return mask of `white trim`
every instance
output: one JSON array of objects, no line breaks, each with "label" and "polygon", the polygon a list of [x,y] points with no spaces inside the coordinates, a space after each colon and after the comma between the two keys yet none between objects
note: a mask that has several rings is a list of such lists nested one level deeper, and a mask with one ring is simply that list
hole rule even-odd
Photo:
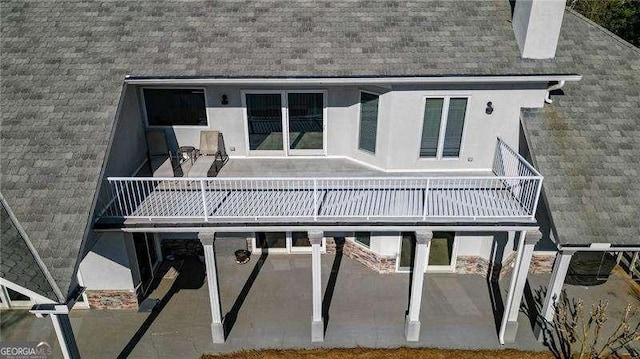
[{"label": "white trim", "polygon": [[[90,306],[88,301],[88,297],[86,293],[86,290],[83,290],[81,295],[83,299],[83,301],[81,302],[76,300],[73,305],[72,309],[90,309]],[[77,273],[78,284],[83,287],[85,287],[83,278],[79,269]]]},{"label": "white trim", "polygon": [[[450,264],[448,265],[433,265],[429,264],[426,269],[426,272],[437,273],[451,273],[455,272],[456,264],[457,260],[458,242],[457,233],[453,231],[453,243]],[[429,247],[433,244],[434,236],[429,243]],[[443,232],[441,231],[435,231],[438,232]]]},{"label": "white trim", "polygon": [[224,85],[337,85],[356,84],[360,85],[375,84],[421,84],[444,83],[522,83],[558,81],[578,81],[582,79],[582,75],[570,74],[551,74],[547,75],[524,75],[460,76],[426,76],[404,77],[345,77],[341,78],[335,77],[299,78],[177,78],[135,78],[130,75],[125,76],[125,83],[140,85]]},{"label": "white trim", "polygon": [[[263,231],[252,231],[252,236],[250,237],[252,249],[250,253],[258,255],[262,253],[262,249],[257,247],[257,232],[268,232],[272,233],[277,232],[285,232],[285,248],[269,248],[268,254],[307,254],[311,253],[311,245],[307,247],[294,247],[292,244],[292,232],[307,232],[307,236],[310,231],[304,230],[296,230],[292,231],[278,230],[267,230]],[[321,253],[326,253],[326,237],[323,236],[321,247]]]},{"label": "white trim", "polygon": [[[143,86],[138,88],[138,93],[140,105],[140,108],[144,122],[146,128],[151,129],[155,128],[160,129],[172,128],[177,127],[181,129],[209,129],[210,120],[208,112],[209,105],[207,95],[206,87],[192,87],[188,86],[182,87],[173,86],[173,87],[160,86],[156,87],[152,86]],[[207,120],[207,125],[150,125],[148,121],[144,92],[145,89],[172,90],[202,90],[203,92],[205,109],[205,116]]]},{"label": "white trim", "polygon": [[[356,140],[356,144],[357,150],[372,156],[376,156],[378,145],[378,132],[380,123],[381,103],[380,99],[382,94],[367,90],[359,89],[359,98],[357,106],[358,116],[357,136]],[[376,128],[374,148],[373,152],[366,149],[360,148],[360,140],[362,120],[362,114],[361,110],[362,100],[362,93],[373,95],[378,97],[378,106],[376,116]]]},{"label": "white trim", "polygon": [[[248,155],[242,157],[281,158],[303,158],[307,156],[314,158],[321,156],[326,156],[328,143],[327,134],[328,110],[328,91],[325,89],[281,89],[277,90],[271,89],[244,89],[240,90],[245,132],[245,150]],[[290,145],[288,93],[320,93],[323,97],[323,149],[290,149]],[[280,94],[281,98],[281,113],[282,135],[282,150],[251,150],[250,146],[247,105],[246,100],[246,94]]]},{"label": "white trim", "polygon": [[[466,173],[471,172],[491,172],[491,168],[463,168],[445,169],[447,170],[430,168],[422,169],[409,168],[405,169],[385,169],[364,161],[347,156],[341,155],[328,155],[323,157],[323,159],[341,159],[348,160],[366,167],[385,173],[431,173],[460,172]],[[254,155],[234,155],[228,157],[231,159],[251,159],[259,156]],[[261,155],[258,158],[269,159],[283,159],[283,156]],[[318,156],[309,156],[311,155],[304,156],[299,156],[291,157],[297,159],[318,159]],[[420,160],[434,160],[434,158],[420,158]],[[452,159],[457,160],[457,158],[446,158],[442,160],[450,160]],[[362,152],[368,155],[372,156],[372,153]],[[219,177],[223,179],[227,177]]]},{"label": "white trim", "polygon": [[10,299],[6,290],[6,287],[0,285],[0,308],[3,309],[9,309],[10,307]]},{"label": "white trim", "polygon": [[[365,225],[343,226],[337,225],[315,226],[304,225],[298,226],[294,224],[284,226],[280,225],[272,226],[267,226],[259,224],[255,226],[227,226],[205,227],[198,226],[194,227],[128,227],[97,229],[94,231],[101,232],[127,232],[131,233],[142,232],[169,233],[198,232],[227,232],[236,233],[259,232],[313,231],[334,232],[351,232],[358,231],[381,232],[405,232],[428,231],[480,232],[534,231],[539,227],[535,225],[511,225],[497,226],[493,225],[461,226],[436,226],[432,225],[416,226],[377,226]],[[640,248],[636,248],[635,251],[640,251]]]},{"label": "white trim", "polygon": [[4,286],[24,295],[29,297],[36,303],[57,303],[50,299],[28,289],[18,285],[3,278],[0,278],[0,285]]},{"label": "white trim", "polygon": [[[456,161],[461,159],[463,154],[465,135],[469,117],[469,110],[472,98],[472,94],[467,92],[459,92],[459,93],[448,91],[441,94],[427,95],[423,96],[422,103],[422,120],[419,133],[418,131],[419,140],[418,157],[418,161]],[[443,155],[450,105],[450,100],[453,98],[463,98],[467,100],[466,105],[462,131],[460,139],[460,146],[458,156],[454,157],[444,157]],[[423,157],[420,155],[422,142],[422,137],[424,129],[426,105],[427,99],[441,99],[443,100],[436,153],[436,157]]]}]

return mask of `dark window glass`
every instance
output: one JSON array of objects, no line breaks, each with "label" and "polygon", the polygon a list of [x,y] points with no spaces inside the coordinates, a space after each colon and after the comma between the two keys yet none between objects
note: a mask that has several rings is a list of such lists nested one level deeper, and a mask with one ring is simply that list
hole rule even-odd
[{"label": "dark window glass", "polygon": [[453,247],[455,235],[454,232],[433,232],[433,237],[430,243],[429,259],[428,264],[431,265],[450,265],[452,260],[453,252]]},{"label": "dark window glass", "polygon": [[323,149],[323,110],[324,106],[322,93],[289,93],[287,98],[288,102],[289,134],[289,149]]},{"label": "dark window glass", "polygon": [[203,90],[185,89],[144,89],[143,92],[148,124],[151,126],[179,126],[183,125],[200,126],[207,126],[205,99]]},{"label": "dark window glass", "polygon": [[281,94],[246,94],[246,106],[248,121],[248,129],[250,150],[283,150],[282,113]]},{"label": "dark window glass", "polygon": [[30,301],[30,298],[27,296],[23,294],[6,287],[9,297],[10,300],[15,301]]},{"label": "dark window glass", "polygon": [[359,140],[359,148],[370,152],[375,153],[376,146],[377,128],[378,110],[379,96],[377,95],[361,92],[360,107],[360,117]]},{"label": "dark window glass", "polygon": [[256,235],[256,244],[257,248],[265,249],[272,248],[286,248],[286,232],[257,232]]},{"label": "dark window glass", "polygon": [[295,247],[310,247],[311,245],[307,232],[292,232],[292,246]]},{"label": "dark window glass", "polygon": [[420,151],[420,157],[436,157],[439,140],[440,126],[444,99],[438,98],[426,99],[426,101]]},{"label": "dark window glass", "polygon": [[447,116],[447,124],[442,155],[444,157],[458,157],[460,153],[460,150],[467,103],[467,98],[450,98],[449,109]]},{"label": "dark window glass", "polygon": [[370,241],[371,233],[369,232],[355,232],[355,241],[367,247],[370,247]]}]

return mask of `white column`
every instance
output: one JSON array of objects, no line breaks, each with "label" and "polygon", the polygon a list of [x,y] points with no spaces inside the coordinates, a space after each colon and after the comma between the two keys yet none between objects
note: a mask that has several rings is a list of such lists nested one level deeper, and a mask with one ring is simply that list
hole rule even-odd
[{"label": "white column", "polygon": [[415,255],[412,274],[411,293],[408,313],[405,318],[405,337],[407,341],[419,341],[420,333],[420,323],[419,319],[425,271],[428,264],[429,251],[430,247],[430,243],[433,233],[425,230],[424,232],[416,232],[416,244]]},{"label": "white column", "polygon": [[68,314],[50,314],[51,319],[64,359],[73,359],[80,358],[80,354],[75,339]]},{"label": "white column", "polygon": [[219,344],[225,342],[224,328],[222,322],[219,289],[217,275],[217,271],[214,245],[215,233],[209,232],[200,232],[198,236],[204,248],[205,263],[206,269],[206,274],[209,292],[212,322],[211,324],[212,336],[212,340],[214,344]]},{"label": "white column", "polygon": [[560,297],[562,289],[566,276],[571,259],[574,252],[572,251],[560,251],[556,256],[551,277],[543,305],[540,313],[540,317],[536,323],[534,332],[539,341],[543,339],[543,328],[546,328],[548,323],[552,322],[554,317],[556,306]]},{"label": "white column", "polygon": [[323,234],[321,231],[308,232],[309,239],[311,243],[312,251],[312,314],[311,337],[312,342],[320,342],[324,341],[324,321],[322,315],[322,292],[321,269],[321,249]]},{"label": "white column", "polygon": [[541,233],[537,230],[528,233],[525,231],[520,232],[516,261],[511,276],[511,280],[507,300],[504,307],[504,311],[499,336],[500,344],[510,343],[514,343],[518,327],[518,315],[521,303],[533,252],[534,247],[541,237]]}]

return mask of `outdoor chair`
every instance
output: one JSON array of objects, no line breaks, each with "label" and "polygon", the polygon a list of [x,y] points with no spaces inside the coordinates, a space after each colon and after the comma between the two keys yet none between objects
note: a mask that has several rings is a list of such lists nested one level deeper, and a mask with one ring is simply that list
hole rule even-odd
[{"label": "outdoor chair", "polygon": [[218,131],[201,131],[200,136],[200,146],[199,153],[193,165],[189,170],[187,177],[205,177],[216,176],[219,170],[217,163],[220,163],[220,167],[224,164],[225,159],[224,150],[221,139],[221,133]]},{"label": "outdoor chair", "polygon": [[154,130],[148,130],[146,134],[149,158],[151,169],[154,177],[174,177],[175,175],[173,165],[172,156],[167,144],[164,131],[156,129]]}]

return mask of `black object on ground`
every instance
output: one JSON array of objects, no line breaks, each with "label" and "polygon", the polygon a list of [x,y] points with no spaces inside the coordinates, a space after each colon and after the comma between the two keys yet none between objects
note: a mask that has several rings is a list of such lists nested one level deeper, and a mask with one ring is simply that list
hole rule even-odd
[{"label": "black object on ground", "polygon": [[247,250],[243,249],[239,249],[234,252],[236,258],[236,262],[239,264],[244,264],[250,261],[250,252]]}]

